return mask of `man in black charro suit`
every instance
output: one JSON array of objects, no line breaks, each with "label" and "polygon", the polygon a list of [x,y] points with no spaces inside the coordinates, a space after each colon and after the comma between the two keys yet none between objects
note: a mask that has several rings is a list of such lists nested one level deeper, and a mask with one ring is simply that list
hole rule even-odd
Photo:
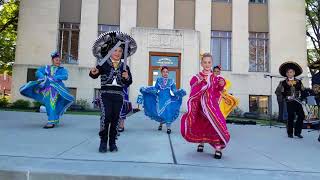
[{"label": "man in black charro suit", "polygon": [[[297,63],[293,62],[285,62],[280,66],[279,71],[282,76],[286,77],[286,79],[280,82],[276,92],[277,95],[281,94],[284,101],[286,102],[287,106],[288,117],[287,126],[287,133],[289,138],[293,138],[293,135],[299,138],[304,138],[301,134],[303,125],[303,122],[305,118],[304,112],[301,103],[302,102],[298,99],[301,97],[301,93],[304,89],[304,87],[301,81],[302,80],[300,80],[294,77],[301,75],[303,71],[302,70],[302,69]],[[297,119],[295,123],[294,122],[296,116],[297,114]]]}]

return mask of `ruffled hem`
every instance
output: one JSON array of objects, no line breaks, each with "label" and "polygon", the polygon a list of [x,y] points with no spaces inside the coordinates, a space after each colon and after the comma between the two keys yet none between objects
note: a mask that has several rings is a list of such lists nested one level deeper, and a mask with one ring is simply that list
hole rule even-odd
[{"label": "ruffled hem", "polygon": [[[44,96],[40,93],[39,94],[39,89],[44,88],[39,84],[43,83],[45,84],[42,79],[37,81],[31,81],[20,88],[20,93],[24,96],[35,100],[36,101],[40,102],[43,104],[45,104]],[[61,98],[57,103],[58,104],[63,106],[57,113],[60,117],[65,112],[67,108],[71,106],[74,101],[74,97],[70,94],[66,88],[62,86],[55,82],[51,81],[50,84],[50,86],[54,88],[57,91]]]}]

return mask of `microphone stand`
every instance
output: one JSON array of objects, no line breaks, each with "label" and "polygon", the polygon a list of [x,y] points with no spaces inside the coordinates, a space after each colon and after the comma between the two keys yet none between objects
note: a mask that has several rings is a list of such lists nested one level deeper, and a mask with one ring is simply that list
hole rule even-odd
[{"label": "microphone stand", "polygon": [[264,78],[270,78],[270,98],[269,105],[270,105],[268,118],[269,120],[269,128],[273,127],[271,126],[281,128],[287,128],[284,126],[285,127],[281,126],[277,126],[272,124],[272,102],[273,86],[273,78],[284,78],[281,76],[272,75],[268,74],[266,74],[265,73]]}]

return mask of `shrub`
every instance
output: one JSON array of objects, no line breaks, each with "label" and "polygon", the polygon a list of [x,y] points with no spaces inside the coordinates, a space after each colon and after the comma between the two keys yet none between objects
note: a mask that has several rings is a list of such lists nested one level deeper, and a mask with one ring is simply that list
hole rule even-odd
[{"label": "shrub", "polygon": [[279,114],[276,112],[274,112],[272,116],[272,120],[278,120]]},{"label": "shrub", "polygon": [[33,104],[33,108],[38,109],[39,109],[42,104],[42,103],[37,101],[33,101],[32,104]]},{"label": "shrub", "polygon": [[243,111],[238,107],[236,107],[230,114],[230,116],[238,117],[242,117],[243,113]]},{"label": "shrub", "polygon": [[8,99],[4,97],[0,98],[0,107],[3,108],[7,107],[9,103]]},{"label": "shrub", "polygon": [[29,108],[31,104],[30,101],[26,100],[18,99],[20,100],[15,101],[12,105],[13,108],[15,108],[28,109]]},{"label": "shrub", "polygon": [[84,99],[79,99],[76,101],[76,105],[82,106],[85,110],[88,110],[90,107],[90,105],[88,101]]}]

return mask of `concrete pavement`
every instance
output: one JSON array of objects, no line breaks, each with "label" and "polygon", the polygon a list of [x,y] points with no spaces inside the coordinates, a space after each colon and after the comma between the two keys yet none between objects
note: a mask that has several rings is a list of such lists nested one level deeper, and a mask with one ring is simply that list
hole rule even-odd
[{"label": "concrete pavement", "polygon": [[98,134],[99,124],[99,116],[67,115],[63,116],[60,127],[47,130],[41,128],[46,121],[46,115],[37,113],[13,112],[0,111],[0,179],[38,180],[43,179],[83,180],[108,179],[219,179],[230,180],[237,179],[268,180],[272,179],[297,180],[311,180],[320,178],[320,144],[317,140],[318,132],[303,132],[304,139],[288,139],[284,129],[255,126],[229,125],[231,140],[221,160],[214,159],[212,155],[213,151],[211,147],[206,144],[204,153],[196,153],[196,144],[188,143],[181,137],[179,127],[179,119],[172,127],[173,132],[169,137],[166,133],[165,129],[161,132],[157,131],[158,124],[150,120],[141,112],[134,114],[127,119],[125,132],[118,139],[119,152],[102,154],[98,152],[99,140]]}]

